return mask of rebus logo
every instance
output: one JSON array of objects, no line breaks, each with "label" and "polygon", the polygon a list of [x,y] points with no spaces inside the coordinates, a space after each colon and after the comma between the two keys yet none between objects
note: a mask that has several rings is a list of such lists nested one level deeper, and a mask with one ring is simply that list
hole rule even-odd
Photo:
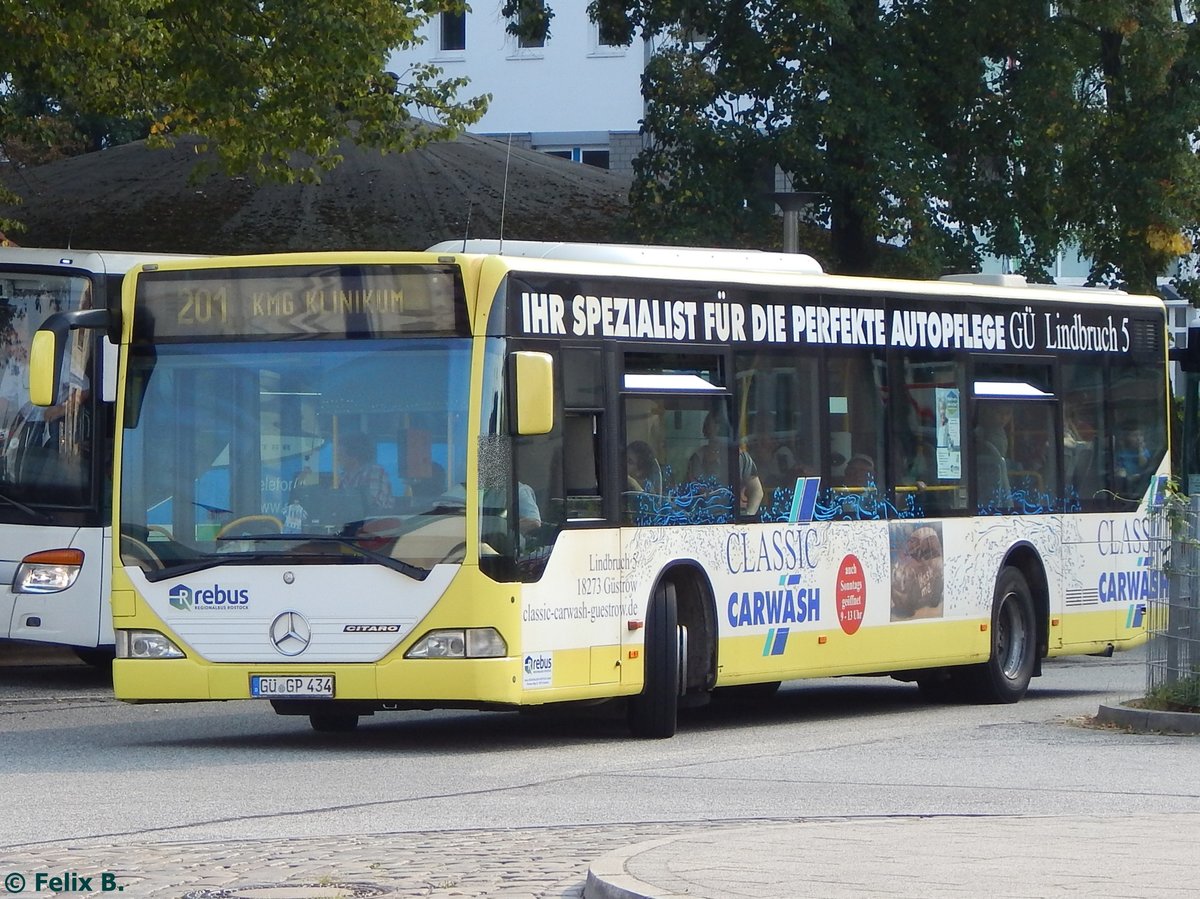
[{"label": "rebus logo", "polygon": [[182,610],[190,610],[193,605],[193,597],[192,590],[188,587],[184,585],[177,585],[171,589],[168,595],[169,599],[169,604],[174,608]]},{"label": "rebus logo", "polygon": [[169,603],[174,608],[186,611],[226,608],[248,608],[249,592],[247,588],[227,588],[216,585],[211,587],[193,588],[183,585],[177,585],[168,592]]}]

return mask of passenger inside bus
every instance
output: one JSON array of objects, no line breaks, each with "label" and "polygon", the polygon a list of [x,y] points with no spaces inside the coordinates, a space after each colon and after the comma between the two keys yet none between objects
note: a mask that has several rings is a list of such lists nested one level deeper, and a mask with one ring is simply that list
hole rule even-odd
[{"label": "passenger inside bus", "polygon": [[646,441],[634,440],[627,448],[627,490],[657,494],[663,494],[663,482],[661,468],[651,447]]},{"label": "passenger inside bus", "polygon": [[977,498],[980,506],[1011,507],[1011,488],[1008,469],[1012,407],[1006,403],[985,401],[978,406],[977,423],[974,433]]},{"label": "passenger inside bus", "polygon": [[1117,439],[1114,458],[1118,485],[1131,499],[1145,490],[1149,464],[1152,456],[1146,441],[1145,434],[1136,422],[1129,421],[1122,424],[1117,431]]},{"label": "passenger inside bus", "polygon": [[357,489],[362,491],[368,515],[387,514],[393,510],[394,500],[390,478],[384,468],[375,461],[372,442],[366,434],[359,432],[352,432],[341,437],[338,446],[342,468],[338,481],[338,489]]},{"label": "passenger inside bus", "polygon": [[[725,417],[716,409],[706,415],[702,428],[706,442],[690,456],[687,471],[687,480],[693,482],[714,479],[724,481],[730,429]],[[764,493],[757,467],[744,445],[739,442],[738,451],[738,460],[740,491],[740,512],[744,515],[757,515]]]},{"label": "passenger inside bus", "polygon": [[1069,397],[1064,406],[1064,427],[1063,436],[1066,483],[1075,489],[1080,496],[1090,495],[1090,490],[1085,491],[1085,482],[1090,474],[1095,452],[1094,440],[1096,431],[1094,424],[1088,424],[1084,420],[1077,406],[1083,401]]},{"label": "passenger inside bus", "polygon": [[876,486],[875,462],[869,455],[859,453],[848,459],[844,469],[843,484],[849,487],[863,488]]}]

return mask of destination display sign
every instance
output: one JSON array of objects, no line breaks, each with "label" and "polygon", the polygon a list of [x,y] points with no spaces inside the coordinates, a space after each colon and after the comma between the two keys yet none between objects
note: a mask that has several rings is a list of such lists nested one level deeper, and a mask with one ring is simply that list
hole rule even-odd
[{"label": "destination display sign", "polygon": [[415,334],[468,334],[467,313],[460,273],[456,267],[441,265],[338,265],[324,264],[145,271],[138,276],[134,333],[134,342],[252,338],[388,337]]},{"label": "destination display sign", "polygon": [[868,347],[1006,353],[1086,352],[1123,355],[1139,351],[1161,352],[1162,342],[1153,335],[1162,330],[1161,315],[1104,304],[1100,295],[1095,305],[1032,303],[1025,304],[976,298],[855,295],[729,286],[647,282],[565,283],[560,277],[544,285],[523,274],[511,287],[510,323],[516,334],[540,336],[720,344],[769,344],[787,346]]}]

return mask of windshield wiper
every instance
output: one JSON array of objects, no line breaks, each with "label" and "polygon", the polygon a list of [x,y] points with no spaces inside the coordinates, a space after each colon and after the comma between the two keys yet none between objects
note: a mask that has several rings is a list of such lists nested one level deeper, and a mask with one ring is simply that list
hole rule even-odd
[{"label": "windshield wiper", "polygon": [[53,520],[50,517],[23,503],[4,494],[0,493],[0,501],[7,502],[33,519],[40,521],[49,522]]},{"label": "windshield wiper", "polygon": [[240,552],[200,557],[187,562],[169,565],[162,568],[142,569],[147,580],[153,582],[207,570],[231,562],[252,562],[277,563],[280,558],[279,554],[256,552]]},{"label": "windshield wiper", "polygon": [[218,537],[217,541],[228,541],[245,540],[275,542],[312,542],[333,543],[348,547],[366,558],[407,575],[417,580],[424,580],[431,570],[383,554],[360,545],[355,541],[365,539],[377,539],[371,535],[360,537],[333,534],[277,533],[258,534]]}]

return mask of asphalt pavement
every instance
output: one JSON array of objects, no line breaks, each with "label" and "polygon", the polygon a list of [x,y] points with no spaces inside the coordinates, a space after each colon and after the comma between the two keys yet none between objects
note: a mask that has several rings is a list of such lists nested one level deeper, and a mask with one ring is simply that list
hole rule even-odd
[{"label": "asphalt pavement", "polygon": [[[1200,833],[1200,813],[1124,815],[1115,807],[1111,815],[1036,816],[952,815],[726,821],[350,835],[231,843],[145,842],[145,834],[72,842],[42,842],[0,848],[0,873],[9,896],[68,892],[80,897],[118,893],[154,899],[348,899],[352,897],[490,897],[556,899],[708,899],[820,897],[974,897],[982,892],[1001,897],[1050,897],[1066,895],[1125,897],[1193,896],[1200,890],[1200,859],[1180,839]],[[0,644],[0,665],[82,665],[69,651],[34,645]]]}]

